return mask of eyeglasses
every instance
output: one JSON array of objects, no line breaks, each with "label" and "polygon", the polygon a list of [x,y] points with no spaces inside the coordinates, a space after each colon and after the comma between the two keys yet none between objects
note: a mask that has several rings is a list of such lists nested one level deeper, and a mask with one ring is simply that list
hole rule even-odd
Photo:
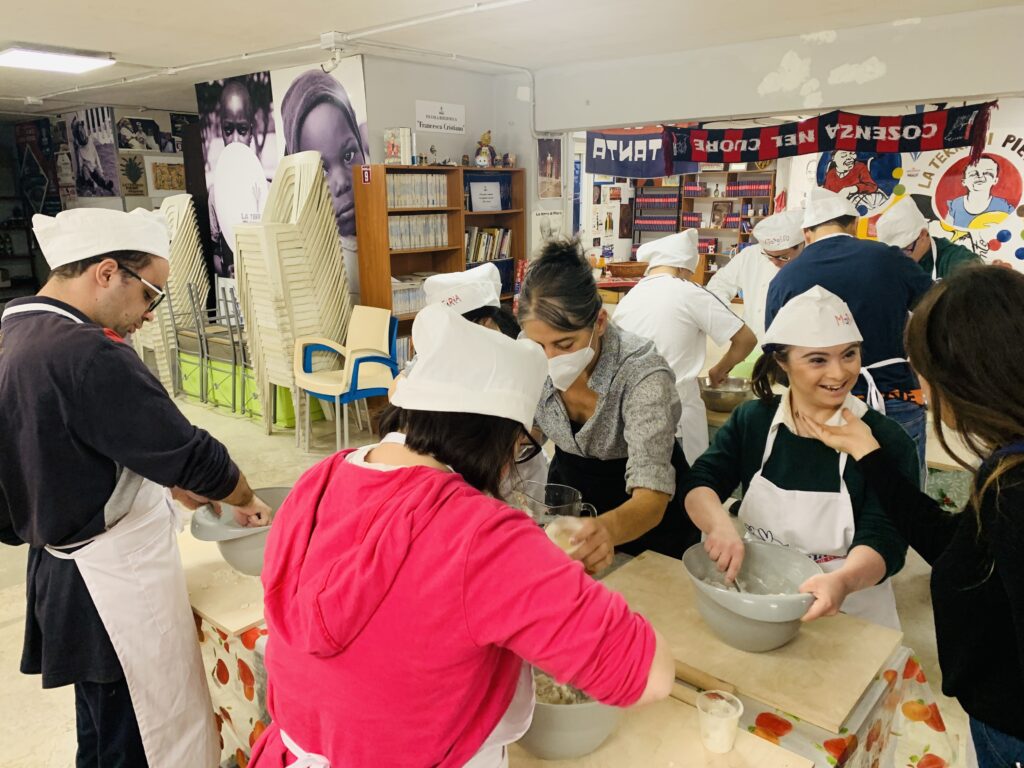
[{"label": "eyeglasses", "polygon": [[772,261],[787,262],[792,258],[788,255],[774,255],[766,251],[763,251],[764,255]]},{"label": "eyeglasses", "polygon": [[150,300],[146,310],[147,313],[151,313],[159,306],[166,296],[166,292],[151,283],[142,277],[137,273],[128,267],[119,264],[118,268],[141,282],[146,287],[151,290],[156,294],[154,298]]},{"label": "eyeglasses", "polygon": [[541,452],[542,447],[528,430],[524,428],[523,433],[528,443],[520,446],[515,463],[520,464],[526,463],[536,457]]}]

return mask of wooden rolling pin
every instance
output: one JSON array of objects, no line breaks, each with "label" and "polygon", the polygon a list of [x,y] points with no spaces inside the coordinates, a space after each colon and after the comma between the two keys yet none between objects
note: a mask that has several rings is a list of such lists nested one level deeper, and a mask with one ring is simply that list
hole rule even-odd
[{"label": "wooden rolling pin", "polygon": [[695,689],[681,683],[675,681],[670,696],[675,699],[696,707],[697,697],[698,693]]},{"label": "wooden rolling pin", "polygon": [[708,690],[718,690],[734,694],[736,690],[735,686],[710,675],[683,662],[675,661],[675,677],[680,680],[699,689]]}]

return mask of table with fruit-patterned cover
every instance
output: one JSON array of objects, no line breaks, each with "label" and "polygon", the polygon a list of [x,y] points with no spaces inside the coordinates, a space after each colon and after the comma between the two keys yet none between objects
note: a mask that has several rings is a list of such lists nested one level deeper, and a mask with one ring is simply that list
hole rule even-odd
[{"label": "table with fruit-patterned cover", "polygon": [[832,734],[786,713],[741,695],[744,705],[740,727],[800,755],[813,760],[817,768],[949,768],[960,763],[930,687],[923,671],[909,648],[900,647],[890,658],[851,714],[840,734]]},{"label": "table with fruit-patterned cover", "polygon": [[221,746],[220,768],[246,768],[252,745],[270,721],[266,706],[266,675],[262,654],[267,632],[263,623],[236,635],[230,635],[198,614],[194,614],[217,727]]}]

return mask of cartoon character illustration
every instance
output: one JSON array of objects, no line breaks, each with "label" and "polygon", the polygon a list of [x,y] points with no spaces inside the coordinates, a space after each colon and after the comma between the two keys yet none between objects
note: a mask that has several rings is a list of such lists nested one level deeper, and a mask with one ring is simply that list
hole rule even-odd
[{"label": "cartoon character illustration", "polygon": [[994,195],[993,190],[1000,178],[1000,167],[995,158],[989,155],[984,155],[974,163],[967,165],[964,169],[961,183],[966,193],[949,201],[947,218],[958,228],[969,228],[974,224],[977,217],[990,213],[1002,213],[1007,214],[1013,211],[1014,207],[1007,199]]},{"label": "cartoon character illustration", "polygon": [[873,178],[866,163],[857,159],[857,153],[852,151],[838,150],[833,153],[832,161],[826,173],[824,181],[821,186],[838,194],[844,194],[851,199],[860,194],[869,194],[877,192],[879,188],[877,183]]}]

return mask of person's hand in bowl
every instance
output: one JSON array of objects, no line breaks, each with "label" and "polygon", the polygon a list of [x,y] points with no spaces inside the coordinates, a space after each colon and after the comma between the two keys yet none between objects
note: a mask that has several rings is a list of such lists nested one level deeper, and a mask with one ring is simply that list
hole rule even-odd
[{"label": "person's hand in bowl", "polygon": [[717,388],[723,385],[727,380],[730,370],[720,364],[717,364],[708,370],[708,376],[710,383],[713,388]]},{"label": "person's hand in bowl", "polygon": [[183,506],[190,511],[194,511],[202,506],[208,504],[212,507],[216,515],[220,516],[222,510],[219,502],[191,492],[179,487],[172,487],[171,492],[172,498],[179,502]]},{"label": "person's hand in bowl", "polygon": [[741,568],[745,554],[745,548],[741,537],[727,514],[723,519],[717,520],[706,534],[704,542],[704,546],[709,557],[716,565],[719,571],[723,573],[727,583],[734,582]]},{"label": "person's hand in bowl", "polygon": [[233,507],[234,518],[239,525],[247,527],[259,527],[269,525],[273,511],[266,503],[253,494],[251,500],[246,504]]},{"label": "person's hand in bowl", "polygon": [[819,440],[835,450],[848,454],[857,460],[880,447],[871,430],[865,422],[856,416],[849,409],[844,408],[841,415],[846,422],[844,426],[831,426],[818,423],[810,419],[803,414],[799,414],[798,418],[802,427],[807,431],[808,435]]}]

